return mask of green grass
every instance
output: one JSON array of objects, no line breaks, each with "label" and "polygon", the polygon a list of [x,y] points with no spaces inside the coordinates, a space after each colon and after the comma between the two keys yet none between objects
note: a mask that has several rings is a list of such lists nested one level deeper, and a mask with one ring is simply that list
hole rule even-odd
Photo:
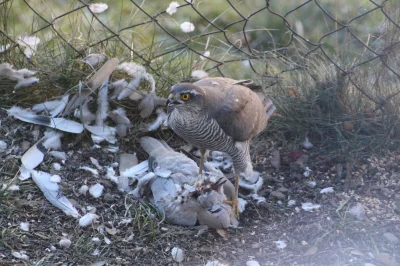
[{"label": "green grass", "polygon": [[[156,80],[158,95],[166,96],[171,85],[183,80],[190,80],[191,70],[204,69],[212,76],[222,75],[236,79],[252,79],[264,85],[268,94],[273,99],[281,117],[272,120],[268,131],[285,143],[302,141],[306,133],[322,145],[334,143],[346,153],[350,150],[362,151],[366,148],[374,150],[395,145],[400,132],[398,125],[398,96],[392,97],[382,109],[379,104],[398,91],[398,76],[392,73],[389,67],[399,74],[398,55],[398,45],[393,45],[400,34],[398,28],[385,17],[383,11],[394,21],[399,21],[399,8],[394,1],[387,1],[381,11],[372,2],[365,0],[350,4],[343,0],[313,2],[291,12],[295,8],[301,5],[303,1],[294,1],[285,5],[272,1],[269,8],[251,16],[249,22],[241,21],[226,28],[225,33],[218,30],[242,18],[234,9],[235,7],[245,17],[265,7],[265,1],[257,0],[250,4],[244,1],[232,1],[233,8],[225,1],[196,1],[194,6],[186,5],[172,15],[163,12],[170,2],[132,1],[104,1],[109,5],[109,9],[95,17],[80,1],[29,1],[30,8],[24,0],[3,1],[0,22],[0,45],[10,44],[19,36],[33,32],[41,39],[36,55],[30,59],[25,58],[18,46],[14,45],[9,51],[0,54],[0,62],[10,62],[19,68],[26,67],[38,71],[41,83],[12,93],[13,82],[2,79],[5,83],[1,88],[2,108],[17,104],[28,107],[33,103],[37,103],[76,89],[79,81],[87,78],[94,70],[78,60],[90,53],[104,53],[109,57],[114,57],[143,64]],[[192,21],[196,27],[193,33],[182,33],[178,26],[185,21]],[[351,33],[379,54],[384,52],[388,55],[368,62],[375,55],[353,37]],[[309,42],[291,34],[281,17],[275,14],[282,15],[296,32],[307,38]],[[213,60],[201,60],[199,55],[208,50]],[[346,131],[342,125],[347,121],[354,126],[354,131]],[[377,109],[372,118],[365,115],[367,108]],[[341,28],[340,23],[350,25],[334,33],[325,35]],[[149,23],[139,24],[150,19],[147,14],[157,19]],[[291,97],[288,92],[291,87],[296,93],[296,97]],[[309,44],[321,42],[320,50]],[[347,71],[348,75],[344,75],[334,64]],[[253,50],[252,56],[247,46],[246,39]],[[120,75],[115,73],[111,79],[116,80]],[[148,86],[144,83],[141,90],[148,90]],[[47,21],[55,20],[50,28]],[[336,23],[329,15],[340,22]]]}]

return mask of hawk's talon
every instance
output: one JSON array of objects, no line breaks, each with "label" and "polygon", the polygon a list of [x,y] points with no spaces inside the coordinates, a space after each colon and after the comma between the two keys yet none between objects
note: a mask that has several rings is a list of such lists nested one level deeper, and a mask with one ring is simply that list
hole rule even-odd
[{"label": "hawk's talon", "polygon": [[226,200],[223,202],[232,206],[231,217],[230,215],[231,219],[232,219],[233,214],[235,213],[238,220],[239,218],[239,201],[237,197],[236,199],[230,200]]}]

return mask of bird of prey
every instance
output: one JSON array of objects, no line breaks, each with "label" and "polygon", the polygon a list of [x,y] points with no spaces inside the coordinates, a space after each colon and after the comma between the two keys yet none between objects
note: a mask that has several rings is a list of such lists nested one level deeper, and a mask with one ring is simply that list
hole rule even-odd
[{"label": "bird of prey", "polygon": [[202,174],[205,150],[214,150],[228,153],[232,157],[235,176],[235,198],[230,202],[238,216],[238,197],[239,175],[244,174],[246,180],[252,181],[253,171],[250,155],[250,141],[265,129],[269,119],[275,110],[275,107],[270,99],[260,96],[249,88],[244,86],[245,82],[221,77],[203,79],[194,83],[180,83],[173,86],[167,102],[168,117],[167,122],[176,134],[188,142],[200,148],[201,156],[199,174]]}]

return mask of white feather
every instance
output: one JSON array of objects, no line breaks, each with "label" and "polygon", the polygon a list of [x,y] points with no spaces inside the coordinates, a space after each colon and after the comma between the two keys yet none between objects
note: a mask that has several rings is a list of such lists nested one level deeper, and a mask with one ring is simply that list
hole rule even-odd
[{"label": "white feather", "polygon": [[85,170],[92,173],[93,175],[98,176],[99,174],[97,170],[86,166],[83,166],[78,169],[80,169]]},{"label": "white feather", "polygon": [[111,136],[115,136],[116,130],[114,127],[106,126],[95,126],[85,125],[85,128],[92,133],[98,136],[107,137]]},{"label": "white feather", "polygon": [[150,131],[154,131],[158,129],[167,119],[167,114],[160,108],[158,108],[156,112],[157,112],[157,119],[153,122],[149,124],[148,123],[147,130]]},{"label": "white feather", "polygon": [[53,118],[48,116],[38,115],[28,111],[16,106],[15,106],[7,110],[8,115],[16,118],[22,121],[35,124],[46,126],[63,131],[73,133],[79,133],[83,132],[83,125],[74,121],[69,120],[62,118]]},{"label": "white feather", "polygon": [[130,120],[128,119],[126,115],[126,111],[124,108],[120,107],[119,108],[112,111],[108,113],[108,115],[117,125],[122,124],[126,124],[126,125],[130,124]]},{"label": "white feather", "polygon": [[109,77],[107,77],[102,84],[99,90],[98,96],[97,103],[98,108],[96,114],[96,126],[102,126],[104,125],[104,121],[107,117],[108,109],[109,105],[108,98],[108,83]]},{"label": "white feather", "polygon": [[137,74],[135,79],[131,80],[124,88],[119,94],[117,97],[117,100],[121,100],[131,95],[137,88],[140,84],[142,76],[141,74]]},{"label": "white feather", "polygon": [[35,77],[30,77],[19,81],[18,82],[15,86],[14,89],[17,89],[22,87],[26,87],[34,84],[38,82],[39,82],[39,78]]},{"label": "white feather", "polygon": [[34,71],[32,71],[28,69],[25,68],[23,69],[16,70],[17,73],[22,74],[24,78],[27,78],[36,74],[36,72]]},{"label": "white feather", "polygon": [[66,197],[62,195],[62,192],[59,187],[58,184],[50,181],[51,175],[46,172],[31,170],[33,182],[34,181],[43,193],[46,198],[56,207],[62,210],[68,215],[70,215],[77,218],[81,216],[72,204]]},{"label": "white feather", "polygon": [[47,111],[50,113],[51,117],[55,117],[56,116],[60,113],[62,112],[66,105],[67,104],[69,95],[66,95],[61,98],[62,99],[51,101],[47,101],[33,106],[32,109],[35,112]]},{"label": "white feather", "polygon": [[88,213],[86,214],[80,218],[79,222],[79,226],[84,227],[85,227],[91,224],[96,221],[99,217],[98,215],[92,213]]},{"label": "white feather", "polygon": [[99,63],[103,62],[106,58],[107,57],[103,54],[99,54],[95,53],[94,54],[90,54],[82,60],[84,62],[92,66],[92,67],[96,67]]},{"label": "white feather", "polygon": [[75,109],[74,113],[74,117],[79,118],[84,124],[88,124],[95,120],[96,119],[96,115],[91,112],[88,105],[93,99],[92,97],[88,97],[84,102],[80,108]]},{"label": "white feather", "polygon": [[[46,150],[43,150],[43,148],[48,149],[57,149],[61,147],[61,143],[60,138],[62,134],[52,131],[44,134],[46,135],[42,138],[30,148],[29,148],[21,158],[21,162],[25,169],[33,169],[39,165],[43,161]],[[29,176],[28,174],[24,176]],[[21,172],[22,175],[22,169]]]},{"label": "white feather", "polygon": [[114,88],[114,91],[111,97],[111,99],[117,99],[117,98],[121,92],[125,89],[128,84],[128,83],[125,79],[121,79],[111,83],[110,85],[110,89]]},{"label": "white feather", "polygon": [[64,161],[67,160],[67,156],[65,152],[55,151],[50,151],[48,154],[52,156],[57,159]]},{"label": "white feather", "polygon": [[133,177],[135,178],[144,173],[148,170],[148,162],[147,160],[142,162],[141,163],[129,168],[124,170],[121,174],[121,176],[128,177]]},{"label": "white feather", "polygon": [[89,193],[95,198],[99,198],[102,194],[104,189],[104,186],[98,183],[94,184],[96,185],[92,185],[89,189]]}]

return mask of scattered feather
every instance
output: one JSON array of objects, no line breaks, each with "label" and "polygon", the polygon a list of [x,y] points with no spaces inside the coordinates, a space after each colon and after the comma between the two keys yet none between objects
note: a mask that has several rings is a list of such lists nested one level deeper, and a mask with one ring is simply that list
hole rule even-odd
[{"label": "scattered feather", "polygon": [[182,249],[175,247],[174,247],[171,252],[172,257],[175,261],[179,263],[184,261],[184,253]]},{"label": "scattered feather", "polygon": [[104,242],[108,245],[112,244],[111,243],[111,241],[108,237],[104,236]]},{"label": "scattered feather", "polygon": [[81,194],[86,194],[86,193],[89,189],[90,188],[86,185],[82,185],[79,189],[79,191],[78,189],[79,194],[83,195]]},{"label": "scattered feather", "polygon": [[29,222],[21,222],[20,225],[20,229],[24,231],[29,231],[30,227],[29,229],[30,225]]},{"label": "scattered feather", "polygon": [[84,102],[80,108],[75,109],[74,113],[74,117],[79,118],[84,124],[88,124],[95,120],[96,119],[96,115],[91,112],[89,108],[89,103],[94,99],[91,97],[87,97]]},{"label": "scattered feather", "polygon": [[26,251],[22,251],[22,250],[18,252],[16,251],[15,251],[11,253],[15,258],[23,260],[27,260],[25,261],[29,260],[29,258],[26,254]]},{"label": "scattered feather", "polygon": [[195,29],[195,27],[193,23],[189,22],[185,22],[181,24],[180,27],[182,31],[182,32],[186,33],[193,32]]},{"label": "scattered feather", "polygon": [[321,206],[322,205],[315,204],[308,202],[306,203],[302,203],[302,209],[306,211],[312,212],[312,211],[320,208]]},{"label": "scattered feather", "polygon": [[121,79],[114,82],[110,83],[110,89],[114,89],[114,91],[112,95],[111,94],[111,99],[117,99],[117,98],[123,90],[127,87],[128,83],[125,79]]},{"label": "scattered feather", "polygon": [[21,181],[29,179],[31,176],[31,174],[30,169],[28,169],[22,164],[20,168],[20,171],[19,180],[21,180]]},{"label": "scattered feather", "polygon": [[7,149],[7,143],[1,140],[0,141],[0,153],[5,152]]},{"label": "scattered feather", "polygon": [[210,51],[205,51],[201,57],[200,55],[200,59],[202,60],[207,59],[205,58],[210,56]]},{"label": "scattered feather", "polygon": [[108,5],[103,3],[94,3],[89,5],[89,9],[94,13],[96,14],[101,13],[102,13],[106,10],[108,9]]},{"label": "scattered feather", "polygon": [[289,208],[290,207],[293,206],[297,203],[296,202],[295,200],[289,200],[287,204]]},{"label": "scattered feather", "polygon": [[63,111],[63,110],[68,102],[69,95],[65,95],[60,99],[58,100],[48,101],[34,105],[32,108],[32,111],[37,112],[47,111],[50,115],[51,117],[55,117],[56,116]]},{"label": "scattered feather", "polygon": [[58,175],[53,175],[50,177],[50,181],[56,183],[62,182],[61,181],[61,177]]},{"label": "scattered feather", "polygon": [[194,70],[193,72],[192,70],[191,76],[196,79],[200,79],[198,80],[205,78],[209,77],[208,76],[208,73],[203,70]]},{"label": "scattered feather", "polygon": [[316,185],[316,181],[310,180],[312,181],[308,181],[307,180],[306,185],[312,188],[314,188]]},{"label": "scattered feather", "polygon": [[65,213],[72,216],[76,218],[80,217],[80,215],[70,201],[64,196],[63,196],[62,192],[59,187],[58,184],[50,181],[51,175],[45,172],[31,170],[33,182],[34,181],[43,193],[46,198],[56,207],[60,209]]},{"label": "scattered feather", "polygon": [[95,126],[85,125],[85,128],[93,134],[98,135],[96,136],[106,137],[115,136],[116,130],[114,127],[104,126]]},{"label": "scattered feather", "polygon": [[146,70],[144,66],[137,64],[133,62],[125,62],[119,65],[118,65],[116,69],[125,71],[127,74],[133,77],[137,76],[135,75],[140,75],[146,73]]},{"label": "scattered feather", "polygon": [[238,198],[238,208],[240,213],[243,213],[247,204],[248,204],[248,202],[242,198]]},{"label": "scattered feather", "polygon": [[115,146],[108,146],[107,148],[106,146],[106,150],[109,152],[113,153],[117,153],[119,151],[119,147]]},{"label": "scattered feather", "polygon": [[334,191],[333,187],[328,187],[323,189],[319,192],[322,194],[333,193]]},{"label": "scattered feather", "polygon": [[108,82],[109,78],[107,77],[104,81],[100,87],[98,94],[97,103],[96,122],[96,126],[102,126],[104,125],[104,121],[107,117],[108,110],[109,106],[108,97]]},{"label": "scattered feather", "polygon": [[145,173],[148,169],[148,162],[147,160],[142,162],[141,163],[124,170],[120,174],[122,175],[120,176],[131,177],[137,178],[136,177]]},{"label": "scattered feather", "polygon": [[313,171],[308,167],[306,167],[306,171],[303,173],[304,177],[309,177],[311,172]]},{"label": "scattered feather", "polygon": [[61,165],[58,163],[54,163],[53,162],[52,167],[55,171],[60,171],[61,169]]},{"label": "scattered feather", "polygon": [[117,184],[119,184],[119,180],[118,177],[115,176],[115,170],[111,167],[107,167],[106,170],[107,168],[106,176],[109,180]]},{"label": "scattered feather", "polygon": [[283,249],[287,247],[287,245],[285,241],[279,240],[278,241],[274,241],[275,245],[276,243],[276,248],[281,249]]},{"label": "scattered feather", "polygon": [[98,176],[99,174],[97,170],[86,166],[82,166],[78,168],[92,173],[93,175]]},{"label": "scattered feather", "polygon": [[57,129],[63,131],[73,133],[79,133],[83,132],[83,125],[74,121],[69,120],[62,118],[53,118],[48,116],[38,115],[23,109],[15,106],[7,110],[8,115],[16,118],[22,121],[35,124],[46,126]]},{"label": "scattered feather", "polygon": [[250,197],[258,203],[256,204],[260,204],[262,202],[266,202],[266,201],[265,197],[259,196],[258,194],[254,193],[255,194],[251,194]]},{"label": "scattered feather", "polygon": [[171,2],[169,6],[166,10],[166,12],[170,15],[174,14],[177,10],[178,7],[180,6],[179,3],[175,2]]},{"label": "scattered feather", "polygon": [[23,69],[16,70],[17,73],[22,74],[23,77],[26,78],[30,77],[36,74],[36,72],[34,71],[32,71],[28,69],[25,68]]},{"label": "scattered feather", "polygon": [[303,147],[306,149],[311,149],[313,148],[313,144],[309,141],[308,137],[306,136],[304,141],[303,143]]},{"label": "scattered feather", "polygon": [[57,159],[64,161],[67,159],[67,156],[65,152],[55,151],[51,151],[48,153],[51,157],[52,156]]},{"label": "scattered feather", "polygon": [[13,69],[13,66],[7,63],[4,63],[0,64],[0,77],[2,77],[6,78],[10,80],[19,81],[24,79],[24,77],[23,73],[20,73]]},{"label": "scattered feather", "polygon": [[126,110],[123,108],[121,107],[119,108],[109,112],[108,115],[117,125],[120,124],[130,124],[130,120],[128,119],[126,115]]},{"label": "scattered feather", "polygon": [[154,131],[158,129],[167,119],[167,114],[162,110],[164,109],[158,108],[156,111],[157,115],[157,119],[153,122],[147,125],[147,130],[150,131]]},{"label": "scattered feather", "polygon": [[89,158],[91,162],[97,169],[102,170],[103,167],[99,164],[98,160],[92,157]]},{"label": "scattered feather", "polygon": [[[228,264],[221,263],[217,260],[213,260],[215,261],[207,261],[207,263],[203,266],[228,266]],[[187,1],[189,0],[185,0]]]},{"label": "scattered feather", "polygon": [[94,54],[90,54],[83,59],[82,61],[92,66],[92,67],[96,67],[98,64],[103,62],[106,58],[107,57],[103,54],[99,54],[95,53]]},{"label": "scattered feather", "polygon": [[79,226],[84,227],[85,227],[92,224],[94,222],[99,218],[99,216],[95,214],[91,213],[87,213],[86,215],[82,216],[79,220]]},{"label": "scattered feather", "polygon": [[97,244],[98,244],[102,241],[97,237],[94,237],[90,240],[93,242]]},{"label": "scattered feather", "polygon": [[246,266],[260,266],[260,265],[257,261],[253,260],[248,261],[246,262]]},{"label": "scattered feather", "polygon": [[43,160],[44,156],[48,149],[53,148],[59,148],[61,145],[60,137],[63,135],[54,131],[52,131],[45,134],[46,135],[25,152],[21,159],[22,164],[26,170],[27,169],[31,170],[38,166]]},{"label": "scattered feather", "polygon": [[94,184],[96,185],[92,185],[89,189],[89,193],[95,198],[99,198],[102,194],[104,189],[104,186],[98,183]]},{"label": "scattered feather", "polygon": [[18,82],[14,87],[14,89],[17,89],[22,87],[26,87],[34,84],[39,82],[39,78],[35,77],[30,77],[19,81]]},{"label": "scattered feather", "polygon": [[155,92],[151,92],[142,100],[139,106],[140,111],[141,109],[140,115],[142,118],[146,118],[150,116],[151,115],[153,111],[155,106],[154,103],[154,99],[158,96],[156,96]]}]

